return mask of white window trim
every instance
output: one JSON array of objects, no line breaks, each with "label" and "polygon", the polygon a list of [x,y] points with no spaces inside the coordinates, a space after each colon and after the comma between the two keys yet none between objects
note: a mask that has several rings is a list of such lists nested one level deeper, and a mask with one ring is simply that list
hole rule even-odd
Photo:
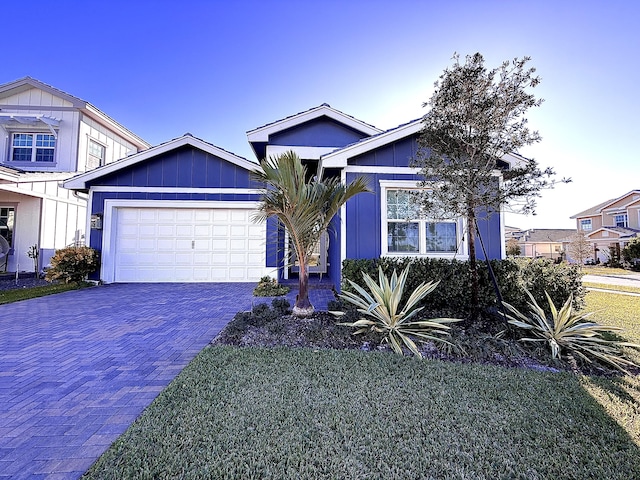
[{"label": "white window trim", "polygon": [[628,215],[625,211],[625,213],[621,213],[613,214],[613,218],[614,224],[617,228],[621,225],[618,225],[616,216],[617,217],[624,217],[624,225],[620,226],[623,228],[628,228],[629,222]]},{"label": "white window trim", "polygon": [[[592,219],[584,219],[580,220],[580,230],[585,232],[589,232],[593,230],[593,223]],[[582,222],[588,222],[589,228],[584,228],[584,223]]]},{"label": "white window trim", "polygon": [[[87,147],[87,161],[90,156],[99,160],[99,166],[104,166],[106,163],[107,145],[95,139],[94,137],[88,136]],[[101,158],[96,156],[91,153],[91,144],[92,142],[102,147],[103,158]]]},{"label": "white window trim", "polygon": [[390,257],[413,257],[436,258],[468,260],[468,248],[464,238],[465,218],[461,217],[451,223],[456,223],[456,231],[458,250],[455,252],[426,252],[426,223],[431,221],[426,218],[417,219],[420,225],[420,233],[419,237],[420,245],[419,252],[388,252],[388,245],[387,190],[420,190],[418,183],[414,181],[390,180],[379,180],[380,188],[381,204],[380,211],[381,221],[380,225],[381,245],[381,256]]},{"label": "white window trim", "polygon": [[[227,209],[233,208],[242,209],[257,209],[259,205],[254,201],[186,201],[164,200],[140,200],[118,199],[106,199],[104,202],[102,239],[101,262],[100,279],[106,283],[112,283],[115,279],[115,240],[117,217],[120,208],[169,208],[174,209],[178,208]],[[86,243],[90,243],[90,214],[88,214],[87,226]],[[89,205],[92,205],[92,196],[90,192]]]},{"label": "white window trim", "polygon": [[[57,160],[57,154],[58,140],[56,135],[48,131],[28,130],[30,131],[12,131],[10,136],[9,153],[8,163],[15,165],[30,165],[34,164],[43,165],[55,165]],[[15,148],[31,148],[31,160],[27,161],[13,160],[13,154]],[[14,141],[15,135],[33,135],[33,140],[31,147],[14,146]],[[46,135],[54,137],[54,147],[37,147],[37,135]],[[53,150],[53,161],[37,161],[36,158],[38,148],[50,150]]]}]

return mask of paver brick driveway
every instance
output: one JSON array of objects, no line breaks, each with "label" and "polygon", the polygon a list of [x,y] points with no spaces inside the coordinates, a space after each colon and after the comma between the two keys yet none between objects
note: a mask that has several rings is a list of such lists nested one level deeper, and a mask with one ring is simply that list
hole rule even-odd
[{"label": "paver brick driveway", "polygon": [[237,311],[251,309],[253,284],[112,284],[0,306],[0,478],[79,478],[107,447],[116,439],[175,376],[221,329]]}]

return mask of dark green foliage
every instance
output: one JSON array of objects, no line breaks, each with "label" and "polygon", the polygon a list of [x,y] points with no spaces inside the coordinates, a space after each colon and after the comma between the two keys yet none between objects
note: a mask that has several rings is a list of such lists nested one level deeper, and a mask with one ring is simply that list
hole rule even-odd
[{"label": "dark green foliage", "polygon": [[628,244],[623,248],[622,252],[622,256],[625,261],[626,262],[638,265],[640,258],[640,237],[638,237],[630,240]]},{"label": "dark green foliage", "polygon": [[[375,274],[379,264],[385,273],[390,276],[394,269],[401,271],[411,262],[411,275],[407,282],[407,291],[412,292],[421,282],[440,280],[440,286],[429,295],[424,304],[426,311],[455,316],[466,316],[472,309],[468,293],[470,273],[469,262],[465,261],[425,258],[398,258],[386,257],[378,259],[348,260],[343,261],[343,290],[350,290],[346,280],[350,280],[366,288],[361,273]],[[544,291],[548,291],[554,302],[561,304],[573,293],[575,308],[583,308],[585,292],[581,282],[581,272],[577,266],[566,264],[556,264],[550,259],[507,259],[490,261],[504,300],[518,308],[526,308],[525,288],[532,292],[535,298],[544,299]],[[497,309],[499,305],[485,262],[480,262],[479,277],[480,282],[479,297],[479,308],[484,311]]]},{"label": "dark green foliage", "polygon": [[74,246],[57,250],[54,255],[50,260],[51,268],[47,270],[45,278],[49,281],[59,280],[65,283],[80,282],[86,279],[89,274],[97,270],[99,266],[99,256],[97,251],[89,247],[83,246]]},{"label": "dark green foliage", "polygon": [[291,306],[289,301],[285,298],[277,298],[272,300],[272,307],[275,312],[280,315],[285,315],[291,313]]},{"label": "dark green foliage", "polygon": [[276,279],[268,276],[263,276],[260,280],[253,292],[253,296],[266,297],[272,297],[286,295],[290,290],[290,288],[284,285],[279,285]]}]

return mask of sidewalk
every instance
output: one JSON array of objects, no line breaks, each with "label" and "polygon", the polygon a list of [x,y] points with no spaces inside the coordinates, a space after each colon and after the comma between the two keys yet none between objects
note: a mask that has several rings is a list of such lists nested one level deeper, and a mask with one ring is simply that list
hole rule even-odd
[{"label": "sidewalk", "polygon": [[633,287],[640,289],[640,273],[635,272],[625,275],[618,274],[616,275],[595,275],[587,274],[582,277],[583,282],[603,284],[611,286],[612,290],[607,290],[589,287],[590,290],[613,292],[616,293],[634,296],[640,296],[640,293],[627,292],[621,291],[616,291],[614,287],[618,286]]}]

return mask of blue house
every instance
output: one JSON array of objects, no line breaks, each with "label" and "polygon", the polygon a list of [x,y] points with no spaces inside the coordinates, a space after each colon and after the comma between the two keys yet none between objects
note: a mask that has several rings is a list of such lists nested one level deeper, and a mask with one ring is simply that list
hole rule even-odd
[{"label": "blue house", "polygon": [[[89,204],[87,226],[89,245],[101,252],[102,262],[100,277],[104,282],[253,282],[266,274],[282,279],[295,278],[298,271],[285,233],[275,222],[257,224],[251,220],[259,198],[259,187],[251,181],[251,172],[260,168],[258,162],[248,160],[187,134],[181,137],[72,178],[63,184],[66,188],[87,193]],[[311,174],[322,178],[339,176],[345,183],[358,176],[366,177],[374,194],[357,195],[345,205],[318,247],[310,269],[311,275],[340,287],[342,261],[347,258],[374,258],[382,256],[410,256],[467,259],[468,255],[464,232],[464,219],[446,222],[420,218],[409,199],[422,178],[410,162],[417,152],[417,137],[423,124],[418,119],[385,132],[324,104],[317,107],[249,131],[246,136],[258,160],[292,150],[299,155]],[[480,220],[479,225],[489,258],[501,258],[504,254],[503,216],[497,214]],[[519,161],[515,156],[505,161]]]}]

